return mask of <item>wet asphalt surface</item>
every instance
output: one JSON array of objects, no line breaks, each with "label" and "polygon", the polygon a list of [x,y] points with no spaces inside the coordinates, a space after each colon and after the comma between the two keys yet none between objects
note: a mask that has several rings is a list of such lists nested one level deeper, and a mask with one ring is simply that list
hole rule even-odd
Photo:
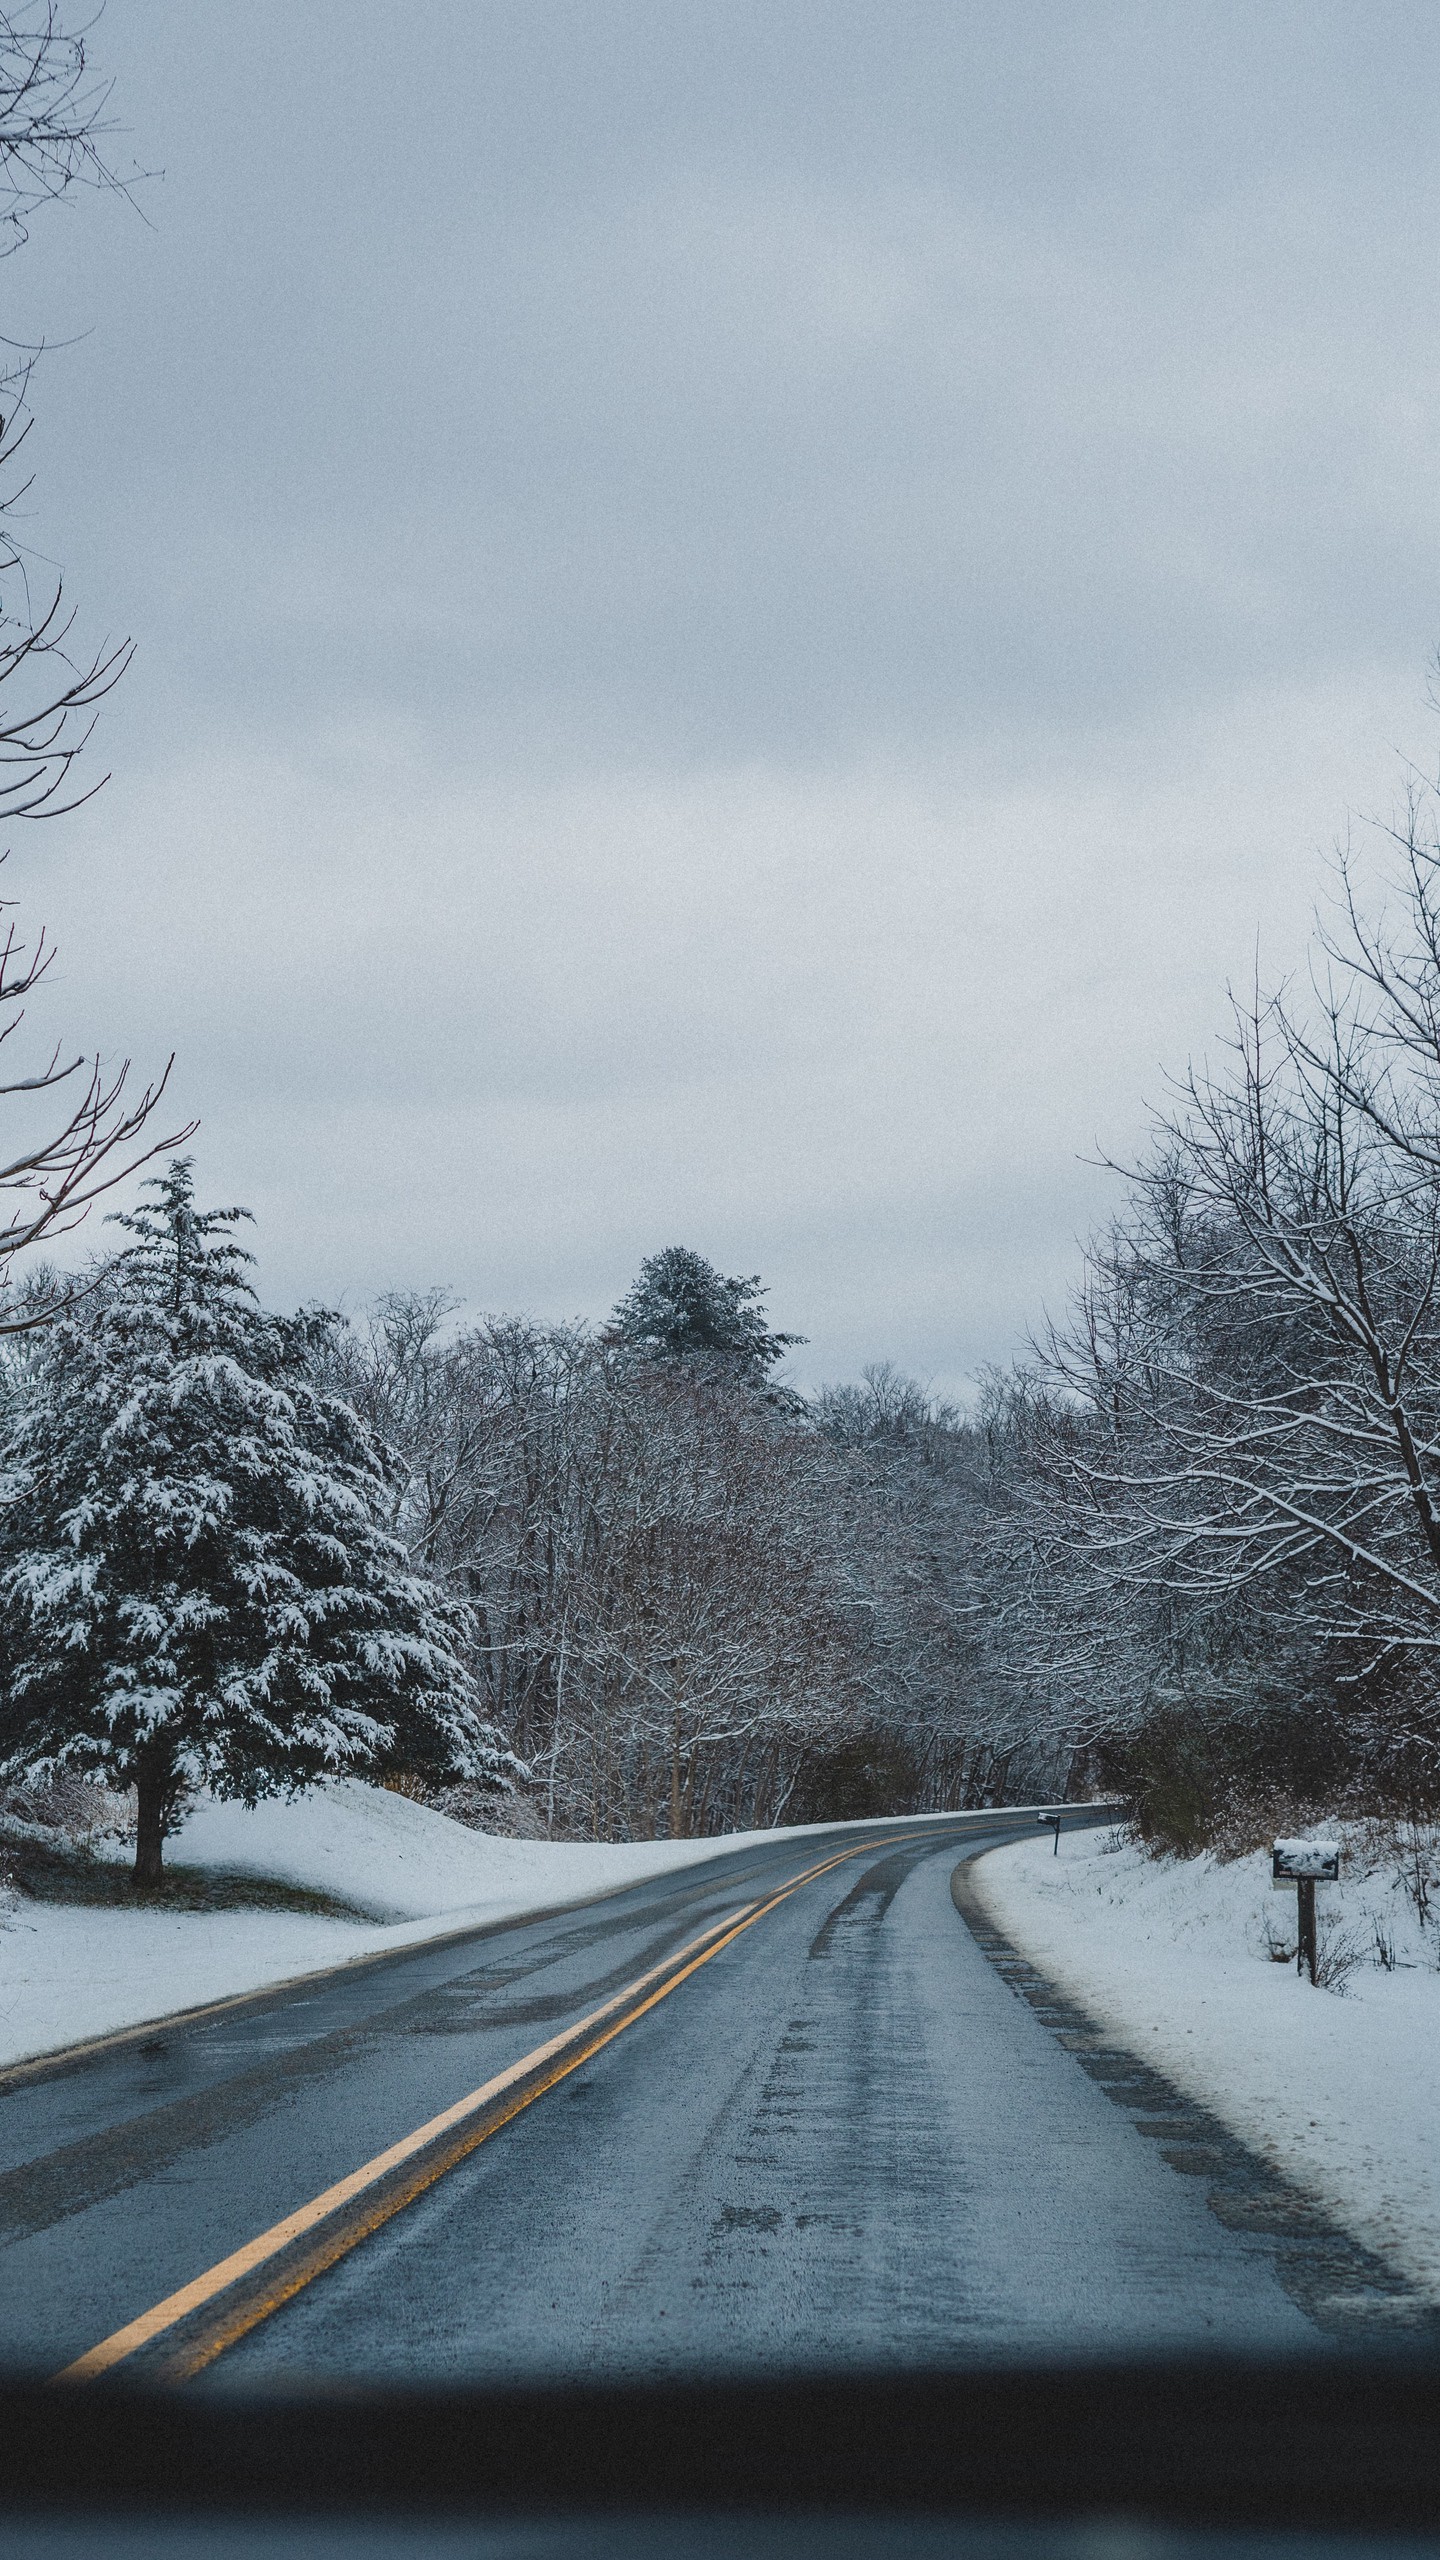
[{"label": "wet asphalt surface", "polygon": [[[362,2379],[484,2381],[983,2360],[1192,2347],[1305,2350],[1335,2335],[1334,2294],[1365,2292],[1365,2269],[1337,2234],[1322,2299],[1293,2281],[1281,2214],[1221,2213],[1191,2158],[1174,2165],[1153,2135],[1167,2100],[1157,2084],[1131,2105],[1085,2057],[1073,2007],[1049,2015],[951,1898],[957,1859],[1034,1827],[1034,1819],[879,1837],[861,1854],[808,1883],[219,2359],[192,2390]],[[57,2070],[0,2078],[0,2331],[9,2362],[50,2373],[590,2009],[720,1918],[838,1847],[855,1847],[855,1831],[716,1858],[581,1909],[382,1959]]]}]

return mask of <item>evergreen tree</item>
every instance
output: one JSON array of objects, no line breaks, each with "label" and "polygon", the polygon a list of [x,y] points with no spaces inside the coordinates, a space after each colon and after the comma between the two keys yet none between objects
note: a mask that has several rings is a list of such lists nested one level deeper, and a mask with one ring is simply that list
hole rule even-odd
[{"label": "evergreen tree", "polygon": [[702,1358],[762,1379],[804,1337],[772,1331],[756,1302],[766,1294],[758,1275],[727,1279],[696,1251],[674,1245],[646,1259],[630,1292],[617,1306],[611,1320],[611,1339],[657,1359]]},{"label": "evergreen tree", "polygon": [[152,1185],[159,1201],[118,1222],[135,1238],[63,1319],[40,1336],[9,1444],[2,1594],[7,1618],[0,1774],[86,1772],[138,1790],[137,1882],[159,1879],[164,1839],[195,1784],[247,1803],[332,1775],[398,1768],[503,1779],[508,1757],[479,1715],[463,1661],[464,1615],[410,1568],[404,1549],[380,1524],[388,1483],[388,1458],[349,1405],[311,1383],[312,1353],[334,1319],[316,1312],[281,1319],[258,1306],[231,1230],[246,1211],[196,1211],[189,1160],[178,1160]]}]

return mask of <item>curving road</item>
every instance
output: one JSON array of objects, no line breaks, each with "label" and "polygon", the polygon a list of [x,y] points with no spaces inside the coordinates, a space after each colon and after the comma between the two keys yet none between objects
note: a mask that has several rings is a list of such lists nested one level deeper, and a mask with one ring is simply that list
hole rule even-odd
[{"label": "curving road", "polygon": [[[1034,1828],[1034,1815],[830,1834],[732,1853],[578,1909],[387,1957],[115,2045],[87,2061],[0,2077],[0,2317],[9,2358],[53,2374],[107,2341],[110,2368],[249,2385],[330,2375],[448,2380],[651,2373],[711,2365],[943,2364],[1022,2353],[1319,2345],[1320,2333],[1283,2284],[1273,2238],[1227,2225],[990,1962],[951,1900],[956,1860]],[[281,2237],[197,2302],[194,2283],[280,2223]],[[286,2219],[364,2168],[367,2180],[296,2233]],[[391,2148],[448,2111],[448,2129],[386,2169]],[[395,2210],[416,2162],[431,2184]],[[487,2136],[439,2175],[436,2162],[481,2133]]]}]

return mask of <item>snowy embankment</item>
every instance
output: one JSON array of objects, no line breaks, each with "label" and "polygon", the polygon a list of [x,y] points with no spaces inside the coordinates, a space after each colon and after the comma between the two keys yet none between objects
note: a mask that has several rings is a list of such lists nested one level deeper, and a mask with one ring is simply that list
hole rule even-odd
[{"label": "snowy embankment", "polygon": [[1056,1858],[1046,1840],[988,1853],[972,1872],[992,1921],[1037,1968],[1080,2001],[1112,2035],[1155,2065],[1322,2202],[1339,2222],[1399,2265],[1431,2299],[1440,2302],[1440,1989],[1435,1927],[1420,1927],[1397,1866],[1353,1843],[1340,1886],[1321,1898],[1321,1942],[1353,1967],[1335,1990],[1316,1989],[1270,1955],[1271,1942],[1294,1944],[1294,1894],[1270,1885],[1268,1857],[1160,1859],[1100,1832],[1065,1835]]},{"label": "snowy embankment", "polygon": [[330,1897],[370,1916],[350,1919],[271,1909],[181,1910],[77,1906],[14,1895],[0,1900],[0,2066],[380,1952],[494,1921],[568,1907],[725,1851],[836,1827],[819,1825],[688,1840],[600,1845],[531,1841],[482,1833],[398,1794],[343,1779],[293,1801],[275,1798],[255,1808],[202,1800],[167,1847],[169,1865],[217,1876],[253,1877]]},{"label": "snowy embankment", "polygon": [[238,1805],[202,1801],[167,1848],[169,1863],[223,1875],[259,1877],[331,1896],[375,1916],[353,1920],[269,1909],[204,1911],[94,1908],[11,1897],[0,1912],[0,2065],[373,1953],[494,1920],[573,1904],[744,1843],[743,1838],[612,1845],[523,1841],[481,1833],[402,1796],[344,1780],[292,1802],[275,1798],[251,1812]]}]

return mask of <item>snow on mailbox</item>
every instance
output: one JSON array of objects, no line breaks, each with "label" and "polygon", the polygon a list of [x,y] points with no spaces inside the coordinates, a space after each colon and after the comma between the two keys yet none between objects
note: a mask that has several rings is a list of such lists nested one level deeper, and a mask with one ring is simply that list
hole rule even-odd
[{"label": "snow on mailbox", "polygon": [[1331,1840],[1275,1839],[1272,1852],[1272,1882],[1278,1886],[1293,1880],[1297,1895],[1297,1970],[1303,1975],[1307,1970],[1313,1986],[1317,1979],[1317,1951],[1315,1905],[1315,1887],[1318,1882],[1338,1882],[1340,1867],[1340,1844]]},{"label": "snow on mailbox", "polygon": [[1321,1840],[1278,1839],[1273,1842],[1272,1875],[1276,1883],[1290,1881],[1335,1882],[1339,1880],[1340,1848],[1338,1842]]}]

